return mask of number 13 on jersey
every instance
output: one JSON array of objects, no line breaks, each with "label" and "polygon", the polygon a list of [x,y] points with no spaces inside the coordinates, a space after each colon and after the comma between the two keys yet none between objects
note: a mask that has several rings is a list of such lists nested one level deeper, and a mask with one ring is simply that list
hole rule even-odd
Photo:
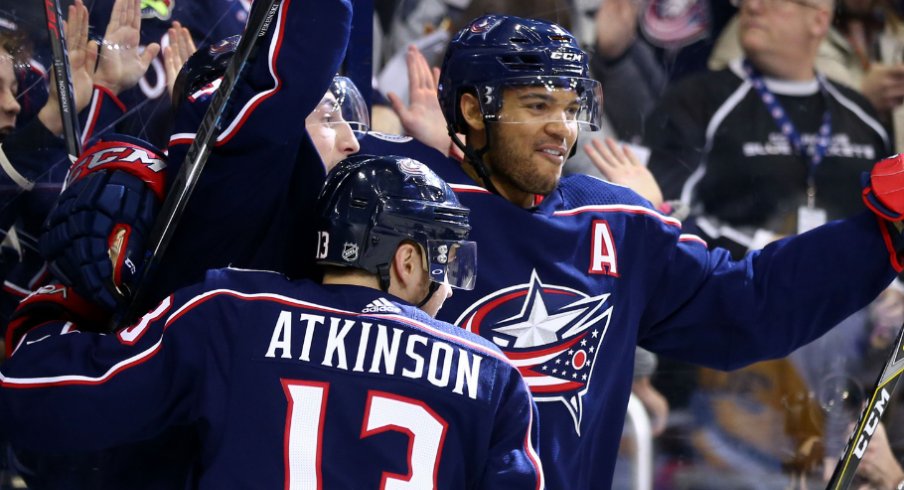
[{"label": "number 13 on jersey", "polygon": [[[409,437],[408,465],[409,471],[406,475],[383,472],[380,488],[390,490],[436,488],[440,456],[448,424],[434,411],[421,401],[381,391],[369,390],[360,433],[361,438],[370,437],[387,431],[397,431]],[[284,442],[286,478],[286,489],[293,490],[323,489],[322,466],[322,454],[325,420],[329,398],[330,383],[282,379],[282,385],[288,402]]]}]

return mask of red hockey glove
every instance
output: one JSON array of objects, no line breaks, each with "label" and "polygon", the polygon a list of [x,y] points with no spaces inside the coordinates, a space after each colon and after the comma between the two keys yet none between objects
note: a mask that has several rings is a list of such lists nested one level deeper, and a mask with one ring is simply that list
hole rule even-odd
[{"label": "red hockey glove", "polygon": [[7,358],[12,355],[22,338],[32,329],[51,321],[72,322],[87,328],[104,328],[109,320],[109,314],[99,307],[75,293],[71,288],[58,284],[49,284],[38,289],[22,300],[12,314],[5,336],[5,354]]},{"label": "red hockey glove", "polygon": [[904,156],[898,154],[882,160],[875,164],[868,176],[864,173],[863,186],[863,198],[866,206],[882,218],[891,221],[901,221],[904,217]]},{"label": "red hockey glove", "polygon": [[863,199],[866,206],[881,218],[883,236],[890,255],[892,265],[896,271],[901,272],[904,268],[904,177],[904,155],[897,154],[876,163],[869,174],[863,173],[861,178]]}]

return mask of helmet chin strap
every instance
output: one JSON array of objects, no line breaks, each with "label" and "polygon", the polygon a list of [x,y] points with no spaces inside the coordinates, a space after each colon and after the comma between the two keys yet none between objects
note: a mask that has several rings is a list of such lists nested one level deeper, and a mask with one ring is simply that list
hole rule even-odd
[{"label": "helmet chin strap", "polygon": [[387,293],[390,285],[390,264],[382,264],[377,266],[377,270],[378,274],[380,290]]},{"label": "helmet chin strap", "polygon": [[482,156],[489,150],[490,144],[490,135],[489,128],[486,129],[487,145],[480,149],[476,149],[462,142],[458,137],[453,128],[449,125],[449,134],[454,144],[461,149],[467,160],[474,169],[478,176],[483,182],[486,189],[495,194],[501,195],[492,182],[490,178],[490,170],[482,160]]},{"label": "helmet chin strap", "polygon": [[439,289],[440,285],[438,282],[431,280],[428,288],[428,292],[425,298],[415,306],[419,308],[423,307],[432,297],[436,292]]}]

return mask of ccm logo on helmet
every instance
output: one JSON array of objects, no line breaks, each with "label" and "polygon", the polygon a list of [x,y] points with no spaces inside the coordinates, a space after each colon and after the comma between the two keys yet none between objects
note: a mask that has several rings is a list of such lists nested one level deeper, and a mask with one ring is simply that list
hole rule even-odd
[{"label": "ccm logo on helmet", "polygon": [[550,56],[551,59],[557,60],[561,59],[567,61],[581,62],[583,55],[582,53],[566,52],[553,52]]}]

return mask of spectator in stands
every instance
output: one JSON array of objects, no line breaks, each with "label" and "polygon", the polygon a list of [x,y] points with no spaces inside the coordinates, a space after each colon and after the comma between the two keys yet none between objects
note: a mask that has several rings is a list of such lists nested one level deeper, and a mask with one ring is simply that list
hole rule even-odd
[{"label": "spectator in stands", "polygon": [[[645,143],[651,148],[650,167],[668,199],[679,198],[691,208],[691,218],[684,227],[704,237],[710,245],[728,248],[736,259],[782,236],[804,232],[828,220],[852,215],[862,209],[858,180],[874,161],[890,152],[888,138],[867,100],[855,91],[826,79],[815,67],[816,54],[831,25],[832,0],[744,0],[739,6],[740,41],[745,57],[732,62],[728,68],[689,77],[668,90],[646,124]],[[700,383],[705,388],[693,405],[710,425],[698,427],[698,447],[705,462],[722,470],[720,474],[751,481],[786,481],[792,474],[821,476],[822,454],[837,454],[834,442],[822,439],[827,423],[805,392],[838,365],[824,362],[820,373],[800,369],[805,363],[794,358],[751,366],[724,376],[702,371]],[[766,452],[760,433],[745,432],[749,419],[713,416],[725,402],[735,405],[725,413],[773,413],[773,420],[786,420],[782,437],[772,435]],[[832,337],[861,328],[866,316],[863,311],[819,342],[830,342]],[[773,451],[782,446],[788,451]]]},{"label": "spectator in stands", "polygon": [[717,37],[735,9],[725,1],[697,0],[680,2],[671,0],[603,0],[591,13],[595,12],[592,24],[585,29],[589,34],[584,41],[592,44],[595,52],[591,59],[593,75],[602,83],[606,91],[605,113],[613,131],[612,135],[624,141],[639,143],[642,138],[644,122],[669,84],[706,68],[706,61]]},{"label": "spectator in stands", "polygon": [[[830,79],[860,91],[870,102],[879,114],[881,121],[893,136],[895,151],[904,151],[904,71],[904,21],[889,0],[840,0],[832,27],[820,47],[816,60],[816,67]],[[722,34],[710,58],[709,66],[713,69],[722,69],[733,59],[740,56],[741,49],[738,40],[738,19],[733,19]]]}]

